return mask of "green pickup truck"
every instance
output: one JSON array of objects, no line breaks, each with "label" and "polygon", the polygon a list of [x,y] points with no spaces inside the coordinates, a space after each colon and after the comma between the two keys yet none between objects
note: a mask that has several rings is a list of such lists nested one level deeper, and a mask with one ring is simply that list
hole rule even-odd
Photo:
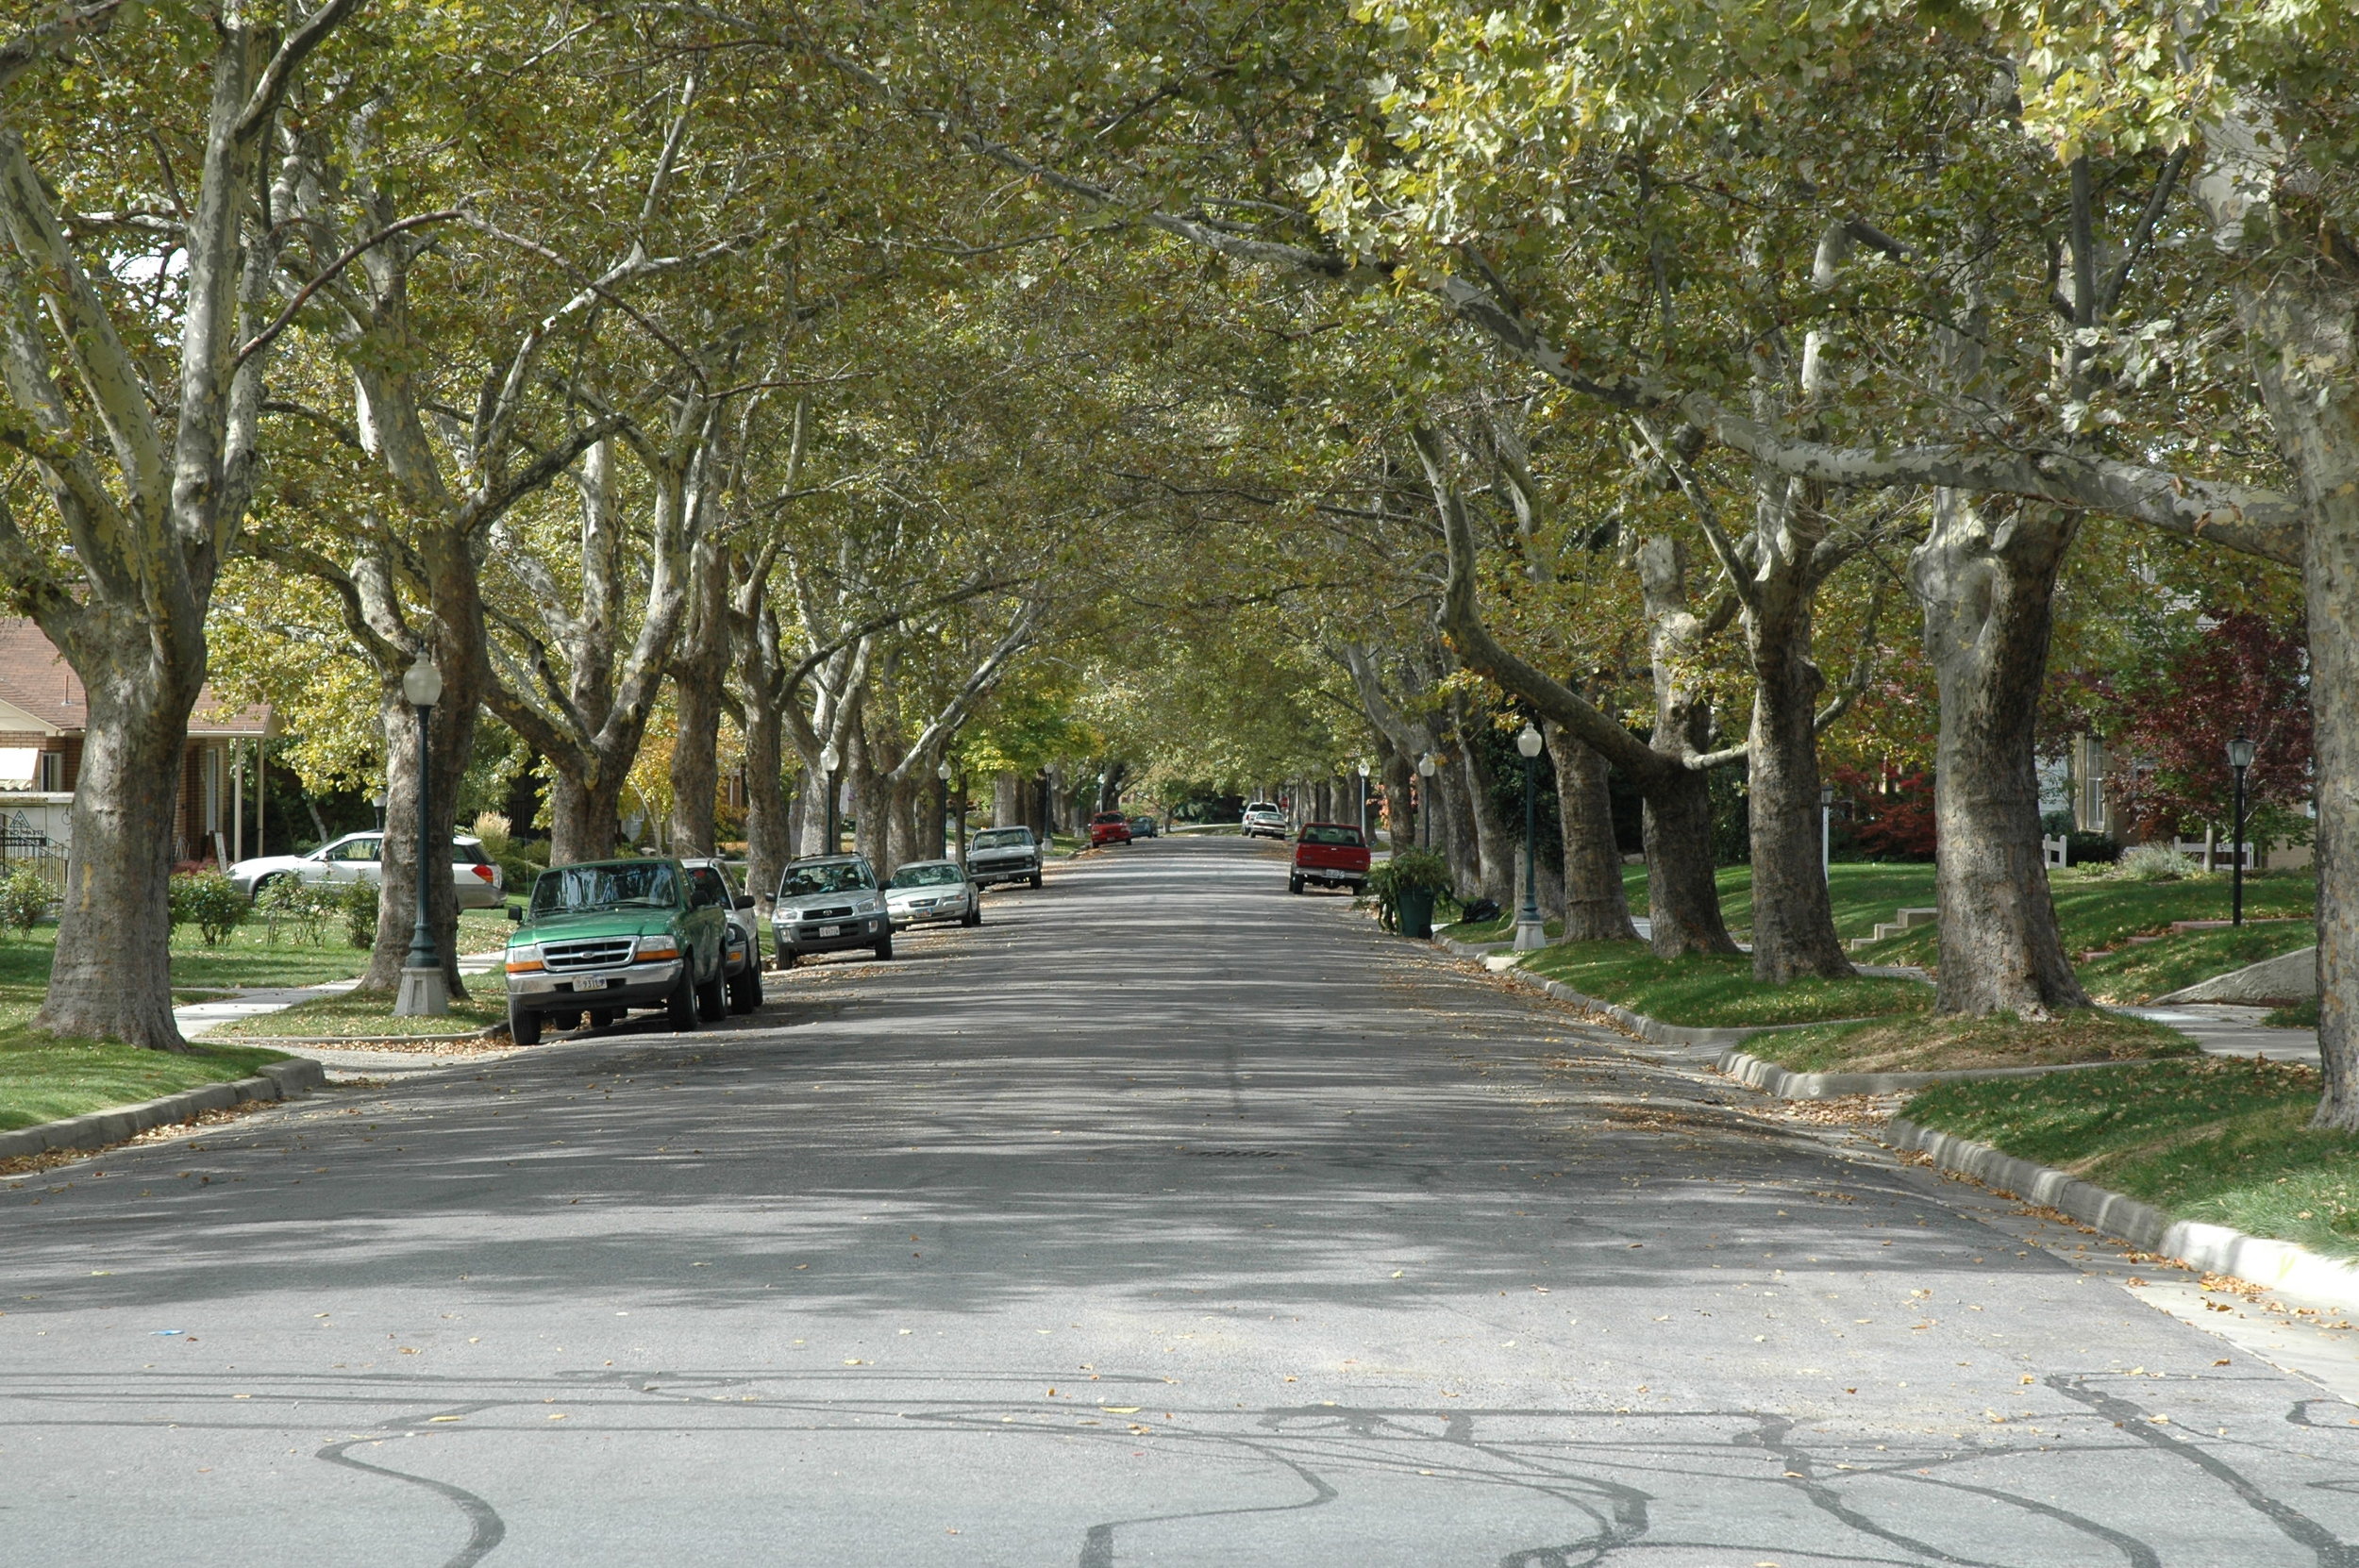
[{"label": "green pickup truck", "polygon": [[546,1017],[587,1015],[592,1027],[609,1024],[627,1009],[663,1008],[676,1030],[693,1028],[697,1021],[718,1022],[727,1012],[723,946],[728,920],[722,895],[711,894],[673,859],[571,863],[539,875],[527,909],[510,912],[522,926],[510,937],[505,953],[510,1034],[520,1046],[538,1043]]}]

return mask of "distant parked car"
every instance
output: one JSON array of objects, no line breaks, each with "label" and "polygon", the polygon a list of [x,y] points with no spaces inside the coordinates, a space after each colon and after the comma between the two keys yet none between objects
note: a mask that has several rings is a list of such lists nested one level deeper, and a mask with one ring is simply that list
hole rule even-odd
[{"label": "distant parked car", "polygon": [[728,926],[724,955],[730,1010],[742,1014],[753,1012],[763,1000],[761,975],[762,959],[758,923],[752,912],[756,902],[751,894],[738,890],[726,863],[717,858],[689,858],[681,861],[695,888],[707,898],[721,899]]},{"label": "distant parked car", "polygon": [[1246,838],[1267,837],[1282,841],[1289,837],[1290,827],[1286,813],[1273,803],[1258,802],[1246,805],[1242,819],[1242,835]]},{"label": "distant parked car", "polygon": [[[381,876],[382,831],[350,833],[305,855],[251,858],[233,864],[227,874],[239,891],[250,898],[274,882],[289,877],[311,885],[342,885],[356,882],[378,883]],[[459,909],[498,908],[504,901],[504,878],[500,868],[485,855],[480,840],[471,835],[454,835],[451,841],[453,876]]]},{"label": "distant parked car", "polygon": [[1161,837],[1160,826],[1157,819],[1150,815],[1139,815],[1130,819],[1130,830],[1133,839],[1152,839]]},{"label": "distant parked car", "polygon": [[1092,847],[1119,843],[1126,844],[1131,842],[1132,836],[1128,818],[1119,812],[1103,812],[1091,817],[1090,831]]},{"label": "distant parked car", "polygon": [[1028,826],[1010,826],[982,829],[969,842],[964,863],[971,880],[981,888],[1001,882],[1029,881],[1034,889],[1043,886],[1042,848]]},{"label": "distant parked car", "polygon": [[917,924],[955,921],[965,926],[981,925],[980,891],[970,882],[963,869],[951,859],[910,862],[897,868],[885,891],[888,912],[896,931]]},{"label": "distant parked car", "polygon": [[723,954],[727,926],[724,903],[710,882],[698,884],[676,859],[637,859],[565,865],[539,874],[527,909],[510,911],[521,927],[510,936],[505,957],[510,1032],[519,1046],[537,1043],[545,1018],[587,1015],[592,1026],[603,1026],[629,1008],[664,1008],[675,1029],[692,1029],[698,1020],[719,1022],[728,1008]]},{"label": "distant parked car", "polygon": [[773,913],[774,943],[779,968],[792,967],[803,955],[868,946],[880,960],[893,959],[892,928],[884,896],[871,863],[860,855],[836,855],[795,860],[784,866]]}]

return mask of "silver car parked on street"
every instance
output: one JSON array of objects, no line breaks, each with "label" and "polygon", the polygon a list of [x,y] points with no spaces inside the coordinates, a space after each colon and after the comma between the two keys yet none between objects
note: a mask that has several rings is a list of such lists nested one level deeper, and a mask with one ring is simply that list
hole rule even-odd
[{"label": "silver car parked on street", "polygon": [[916,925],[954,921],[965,927],[981,925],[981,892],[968,878],[963,869],[951,859],[909,862],[895,871],[886,889],[887,909],[895,931]]}]

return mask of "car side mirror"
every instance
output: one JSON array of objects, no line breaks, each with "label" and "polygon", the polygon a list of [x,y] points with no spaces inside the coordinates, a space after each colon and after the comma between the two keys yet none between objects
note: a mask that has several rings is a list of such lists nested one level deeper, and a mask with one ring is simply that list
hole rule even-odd
[{"label": "car side mirror", "polygon": [[507,918],[510,923],[519,924],[523,923],[524,911],[520,907],[511,904],[507,907]]},{"label": "car side mirror", "polygon": [[735,895],[733,902],[733,907],[738,909],[748,909],[756,907],[756,899],[752,894],[741,892]]}]

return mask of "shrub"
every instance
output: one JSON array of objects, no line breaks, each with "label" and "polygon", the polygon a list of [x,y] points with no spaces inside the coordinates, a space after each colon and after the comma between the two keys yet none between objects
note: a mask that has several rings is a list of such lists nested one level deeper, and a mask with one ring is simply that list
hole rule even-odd
[{"label": "shrub", "polygon": [[1450,890],[1451,876],[1445,858],[1433,850],[1411,847],[1396,851],[1389,859],[1372,868],[1366,880],[1366,890],[1376,902],[1381,926],[1389,930],[1397,927],[1399,897],[1405,891],[1428,891],[1439,897]]},{"label": "shrub", "polygon": [[508,815],[493,810],[485,810],[477,815],[472,826],[472,831],[480,842],[488,859],[501,862],[512,850],[512,826]]},{"label": "shrub", "polygon": [[343,919],[347,940],[353,948],[366,950],[373,947],[377,935],[380,895],[378,885],[373,882],[358,881],[343,885],[334,906]]},{"label": "shrub", "polygon": [[178,874],[170,878],[168,899],[174,926],[192,923],[198,927],[202,941],[209,947],[219,946],[249,914],[252,906],[228,876],[217,870]]},{"label": "shrub", "polygon": [[46,878],[30,866],[18,866],[0,878],[0,921],[21,937],[29,933],[44,915],[54,896],[54,891]]},{"label": "shrub", "polygon": [[2146,882],[2172,881],[2200,874],[2201,867],[2196,860],[2168,844],[2150,843],[2134,846],[2122,853],[2111,875],[2123,879]]},{"label": "shrub", "polygon": [[266,942],[276,946],[283,927],[304,945],[319,946],[326,941],[329,920],[334,909],[334,897],[326,888],[314,886],[289,875],[273,879],[256,895],[255,906],[266,921]]}]

